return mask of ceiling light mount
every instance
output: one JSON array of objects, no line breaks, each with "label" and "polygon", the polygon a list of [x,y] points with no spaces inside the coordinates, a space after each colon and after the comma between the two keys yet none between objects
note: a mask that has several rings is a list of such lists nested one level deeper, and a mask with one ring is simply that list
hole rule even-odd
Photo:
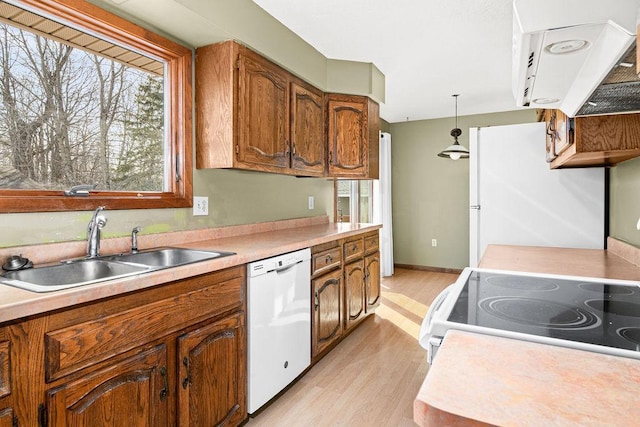
[{"label": "ceiling light mount", "polygon": [[461,129],[458,127],[457,100],[459,94],[455,94],[451,96],[455,98],[455,128],[451,130],[450,134],[454,139],[454,143],[438,154],[439,157],[448,158],[453,160],[457,160],[461,158],[469,158],[469,150],[465,147],[459,144],[458,138],[462,133]]}]

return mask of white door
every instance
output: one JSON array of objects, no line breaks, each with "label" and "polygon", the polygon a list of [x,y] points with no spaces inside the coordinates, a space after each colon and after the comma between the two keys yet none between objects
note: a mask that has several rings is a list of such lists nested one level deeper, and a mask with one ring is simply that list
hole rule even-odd
[{"label": "white door", "polygon": [[524,124],[470,129],[470,266],[477,266],[488,244],[495,244],[585,248],[600,249],[604,248],[604,185],[604,168],[593,168],[550,170],[545,158],[545,123],[528,123]]}]

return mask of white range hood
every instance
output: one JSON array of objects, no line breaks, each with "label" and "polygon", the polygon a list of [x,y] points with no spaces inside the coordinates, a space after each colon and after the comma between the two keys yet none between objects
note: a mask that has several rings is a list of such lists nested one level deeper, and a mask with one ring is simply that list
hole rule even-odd
[{"label": "white range hood", "polygon": [[593,92],[634,43],[636,38],[637,19],[640,0],[513,0],[514,19],[513,50],[513,90],[517,105],[538,108],[557,108],[573,118]]}]

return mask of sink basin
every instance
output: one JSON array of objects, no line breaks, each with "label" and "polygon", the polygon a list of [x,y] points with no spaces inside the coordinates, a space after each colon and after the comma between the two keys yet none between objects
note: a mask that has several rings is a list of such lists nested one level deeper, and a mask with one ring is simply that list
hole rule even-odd
[{"label": "sink basin", "polygon": [[163,268],[174,267],[191,263],[213,259],[225,256],[234,255],[232,252],[222,252],[199,250],[179,248],[159,248],[146,251],[111,256],[104,258],[113,261],[140,264],[154,268]]},{"label": "sink basin", "polygon": [[0,276],[0,282],[9,285],[36,292],[47,292],[96,283],[142,273],[203,261],[236,254],[232,252],[220,252],[166,247],[131,253],[112,255],[89,259],[83,258],[65,262],[57,265],[6,272]]},{"label": "sink basin", "polygon": [[150,267],[142,265],[113,262],[100,259],[86,259],[57,265],[6,272],[0,278],[1,282],[10,285],[37,292],[45,292],[59,290],[128,276],[150,271]]}]

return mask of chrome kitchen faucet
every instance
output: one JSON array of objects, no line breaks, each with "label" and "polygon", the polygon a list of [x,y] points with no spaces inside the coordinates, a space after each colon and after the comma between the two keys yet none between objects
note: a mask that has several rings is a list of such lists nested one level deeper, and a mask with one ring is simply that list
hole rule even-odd
[{"label": "chrome kitchen faucet", "polygon": [[88,225],[87,232],[87,258],[94,258],[99,256],[100,246],[100,232],[101,228],[105,226],[107,222],[107,220],[105,216],[98,214],[106,208],[103,206],[99,206],[95,211],[91,220]]}]

